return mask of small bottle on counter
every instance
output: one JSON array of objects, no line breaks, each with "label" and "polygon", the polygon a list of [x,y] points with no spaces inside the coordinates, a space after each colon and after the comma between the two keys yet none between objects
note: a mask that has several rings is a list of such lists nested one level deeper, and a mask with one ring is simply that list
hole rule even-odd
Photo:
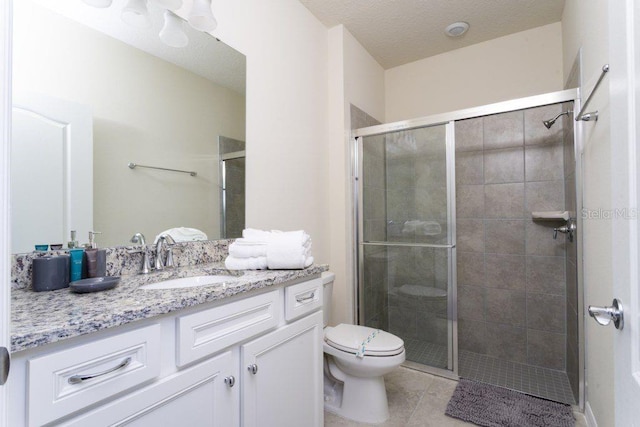
[{"label": "small bottle on counter", "polygon": [[71,240],[69,241],[67,245],[69,249],[73,249],[79,247],[78,242],[76,238],[76,230],[71,230],[70,232],[71,236]]},{"label": "small bottle on counter", "polygon": [[83,267],[84,249],[77,248],[69,250],[70,258],[70,282],[76,281],[82,279],[83,271]]}]

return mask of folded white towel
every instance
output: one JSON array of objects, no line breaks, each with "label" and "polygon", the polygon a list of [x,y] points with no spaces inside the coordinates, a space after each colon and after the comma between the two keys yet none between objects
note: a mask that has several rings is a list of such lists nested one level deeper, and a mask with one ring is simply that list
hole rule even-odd
[{"label": "folded white towel", "polygon": [[262,243],[252,242],[242,238],[240,238],[235,241],[229,246],[229,255],[238,258],[266,257],[267,253],[267,243]]},{"label": "folded white towel", "polygon": [[187,242],[194,241],[209,240],[206,234],[200,230],[192,228],[183,227],[179,227],[166,230],[157,235],[154,241],[156,244],[161,235],[166,234],[170,235],[176,242]]},{"label": "folded white towel", "polygon": [[310,253],[310,247],[305,247],[302,242],[302,237],[300,234],[274,233],[271,239],[267,244],[267,264],[269,269],[301,269],[311,264],[313,260],[309,263],[307,259],[311,258]]},{"label": "folded white towel", "polygon": [[270,238],[272,233],[268,231],[259,230],[255,229],[249,229],[244,229],[242,233],[243,235],[242,237],[249,241],[258,242],[267,242]]},{"label": "folded white towel", "polygon": [[228,256],[225,260],[225,265],[228,270],[261,270],[267,268],[267,258],[265,257],[238,258],[232,256]]}]

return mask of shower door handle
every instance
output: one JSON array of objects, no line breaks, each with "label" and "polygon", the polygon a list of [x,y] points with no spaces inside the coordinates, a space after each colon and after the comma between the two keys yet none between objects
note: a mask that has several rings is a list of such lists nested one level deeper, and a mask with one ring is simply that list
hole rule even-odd
[{"label": "shower door handle", "polygon": [[614,299],[612,305],[607,307],[589,306],[588,311],[589,315],[599,324],[603,326],[608,326],[612,320],[617,330],[622,330],[624,326],[624,313],[622,303],[618,299]]}]

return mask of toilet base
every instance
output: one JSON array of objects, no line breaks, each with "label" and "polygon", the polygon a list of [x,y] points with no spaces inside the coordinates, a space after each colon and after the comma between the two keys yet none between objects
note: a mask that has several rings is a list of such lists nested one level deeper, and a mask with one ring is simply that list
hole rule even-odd
[{"label": "toilet base", "polygon": [[384,380],[383,376],[366,378],[347,376],[344,383],[333,381],[325,376],[325,402],[324,406],[327,411],[334,413],[340,416],[354,421],[375,424],[385,422],[389,417],[388,404]]}]

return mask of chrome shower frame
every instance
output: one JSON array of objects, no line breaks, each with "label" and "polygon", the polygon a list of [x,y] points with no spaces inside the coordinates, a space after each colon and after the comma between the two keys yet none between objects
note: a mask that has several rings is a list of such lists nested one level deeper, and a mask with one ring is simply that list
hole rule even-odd
[{"label": "chrome shower frame", "polygon": [[[351,134],[353,216],[353,259],[357,260],[354,269],[354,306],[355,319],[358,324],[364,324],[364,307],[360,299],[364,287],[363,266],[364,260],[362,247],[363,213],[361,207],[363,206],[361,170],[363,154],[362,146],[363,137],[380,135],[394,132],[438,125],[446,125],[447,151],[447,193],[449,233],[453,233],[449,240],[452,244],[449,260],[449,289],[448,307],[451,318],[448,326],[450,343],[449,358],[449,369],[442,369],[411,362],[404,362],[408,367],[449,378],[458,378],[457,281],[455,227],[455,142],[454,127],[455,121],[480,117],[554,104],[574,102],[573,111],[580,111],[580,93],[578,89],[571,89],[517,99],[413,119],[356,129]],[[584,410],[584,385],[585,379],[584,364],[584,303],[582,260],[583,255],[582,240],[583,223],[580,213],[582,209],[582,136],[580,122],[572,121],[574,128],[574,143],[576,167],[576,193],[578,250],[578,297],[579,385],[579,408]]]}]

